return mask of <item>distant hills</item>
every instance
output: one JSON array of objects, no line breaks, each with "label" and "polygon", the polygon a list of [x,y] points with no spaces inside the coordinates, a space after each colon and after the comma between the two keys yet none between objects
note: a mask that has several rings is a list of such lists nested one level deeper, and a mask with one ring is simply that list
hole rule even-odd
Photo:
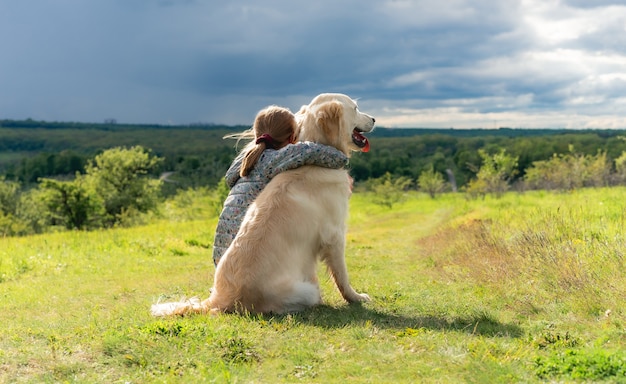
[{"label": "distant hills", "polygon": [[[517,128],[501,127],[496,129],[490,128],[472,128],[468,129],[452,128],[389,128],[380,126],[376,128],[370,135],[374,137],[407,137],[419,135],[428,135],[439,134],[457,137],[495,136],[511,137],[540,136],[570,133],[594,133],[604,137],[608,137],[626,134],[626,129],[588,128],[584,129],[550,128]],[[78,129],[114,131],[141,130],[153,129],[158,130],[204,130],[238,132],[249,128],[249,126],[241,125],[229,125],[205,123],[198,123],[174,125],[144,124],[131,124],[117,123],[113,118],[101,123],[63,122],[51,122],[28,119],[24,120],[12,120],[0,120],[0,128],[61,129]]]}]

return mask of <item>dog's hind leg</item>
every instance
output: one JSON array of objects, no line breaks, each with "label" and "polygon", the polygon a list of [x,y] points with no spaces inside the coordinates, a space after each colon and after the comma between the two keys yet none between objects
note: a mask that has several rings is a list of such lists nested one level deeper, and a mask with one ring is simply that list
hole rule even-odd
[{"label": "dog's hind leg", "polygon": [[292,293],[283,301],[282,305],[284,312],[297,312],[321,303],[321,295],[318,285],[308,282],[295,282],[292,287]]}]

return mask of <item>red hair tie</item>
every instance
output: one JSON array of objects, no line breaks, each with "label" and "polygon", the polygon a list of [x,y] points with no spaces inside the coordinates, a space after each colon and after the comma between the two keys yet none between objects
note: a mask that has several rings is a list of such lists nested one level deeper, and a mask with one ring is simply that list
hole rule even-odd
[{"label": "red hair tie", "polygon": [[273,138],[268,134],[262,134],[256,139],[255,143],[258,144],[262,142],[265,142],[267,147],[271,148],[275,148],[275,142]]}]

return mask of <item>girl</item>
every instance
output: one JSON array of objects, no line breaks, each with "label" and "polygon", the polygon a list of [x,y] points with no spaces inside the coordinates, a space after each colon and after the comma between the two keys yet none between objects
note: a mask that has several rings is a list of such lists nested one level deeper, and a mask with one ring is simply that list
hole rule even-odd
[{"label": "girl", "polygon": [[344,153],[332,147],[312,142],[304,142],[296,143],[296,133],[297,125],[294,116],[288,109],[276,106],[271,106],[262,110],[257,114],[253,127],[249,131],[225,137],[242,139],[254,136],[254,140],[247,144],[231,165],[225,176],[227,184],[231,189],[220,215],[216,231],[213,250],[213,260],[216,265],[235,237],[239,229],[248,207],[256,198],[269,181],[280,172],[306,165],[314,165],[337,169],[344,167],[347,163],[348,159]]}]

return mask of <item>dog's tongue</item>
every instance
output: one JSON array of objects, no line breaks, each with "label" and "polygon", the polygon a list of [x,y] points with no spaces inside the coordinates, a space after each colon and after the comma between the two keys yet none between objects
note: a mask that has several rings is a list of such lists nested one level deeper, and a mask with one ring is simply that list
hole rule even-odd
[{"label": "dog's tongue", "polygon": [[370,148],[370,144],[367,138],[360,133],[360,132],[356,130],[357,129],[353,130],[352,138],[354,143],[360,148],[362,152],[368,152]]}]

